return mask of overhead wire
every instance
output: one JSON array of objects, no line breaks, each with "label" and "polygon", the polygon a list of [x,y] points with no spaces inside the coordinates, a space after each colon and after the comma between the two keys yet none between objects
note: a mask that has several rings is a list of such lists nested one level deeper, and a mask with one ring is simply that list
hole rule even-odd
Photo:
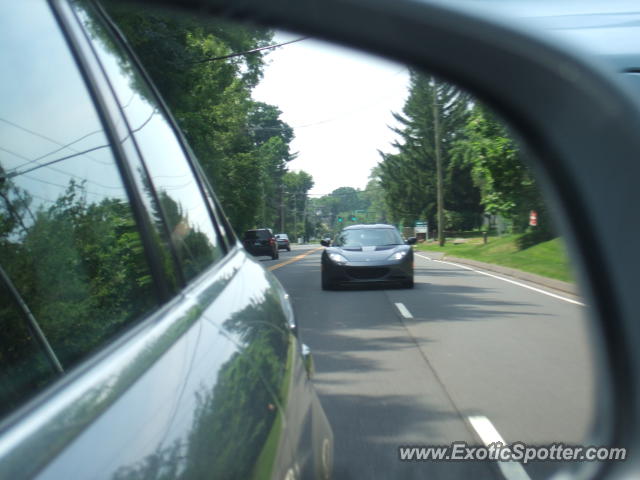
[{"label": "overhead wire", "polygon": [[306,40],[310,37],[300,37],[300,38],[289,41],[257,48],[241,52],[239,52],[221,56],[207,58],[190,62],[184,62],[185,65],[205,63],[215,61],[223,60],[240,56],[253,54],[258,53],[265,50],[272,49],[291,44],[305,40]]}]

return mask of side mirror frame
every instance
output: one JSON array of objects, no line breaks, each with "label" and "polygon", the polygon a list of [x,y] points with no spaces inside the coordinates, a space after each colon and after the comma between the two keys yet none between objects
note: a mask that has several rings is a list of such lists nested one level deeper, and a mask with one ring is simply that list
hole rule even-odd
[{"label": "side mirror frame", "polygon": [[330,242],[326,240],[322,239],[320,242],[321,245],[325,247],[329,247],[330,246]]},{"label": "side mirror frame", "polygon": [[413,245],[417,242],[417,238],[415,237],[409,237],[406,241],[405,243],[408,245]]}]

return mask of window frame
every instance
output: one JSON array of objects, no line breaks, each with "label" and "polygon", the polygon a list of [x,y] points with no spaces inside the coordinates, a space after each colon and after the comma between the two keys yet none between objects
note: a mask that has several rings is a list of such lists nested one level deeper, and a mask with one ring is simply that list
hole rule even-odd
[{"label": "window frame", "polygon": [[[61,0],[48,0],[49,5],[65,39],[92,101],[97,115],[103,126],[105,135],[110,145],[116,166],[120,174],[123,185],[129,200],[134,220],[144,248],[145,255],[155,287],[159,306],[169,300],[173,295],[165,277],[165,273],[159,268],[161,256],[152,239],[152,230],[141,195],[136,186],[133,174],[130,168],[128,155],[118,140],[117,128],[113,110],[109,107],[109,101],[113,102],[115,96],[112,88],[92,47],[91,42],[86,36],[86,32],[76,17],[70,19],[67,14],[63,14]],[[101,81],[109,87],[109,92],[104,91]],[[86,49],[91,50],[92,56],[87,55]],[[78,38],[81,31],[84,38]]]},{"label": "window frame", "polygon": [[[52,366],[53,376],[42,389],[30,392],[19,405],[0,418],[0,429],[12,423],[49,391],[55,390],[61,379],[67,377],[68,372],[74,372],[100,354],[130,331],[160,310],[161,307],[175,297],[169,290],[165,275],[158,267],[160,257],[155,244],[151,239],[151,232],[147,219],[146,211],[134,182],[128,163],[129,157],[116,139],[116,125],[107,105],[108,101],[104,86],[99,85],[98,75],[91,63],[93,56],[88,57],[81,44],[86,39],[79,39],[73,24],[74,19],[70,19],[60,0],[44,0],[43,5],[51,14],[51,23],[57,27],[60,40],[64,43],[69,59],[85,88],[87,101],[102,128],[114,163],[114,167],[128,200],[128,207],[144,250],[142,254],[153,284],[150,300],[154,306],[129,322],[114,334],[104,339],[95,347],[86,351],[82,359],[68,368],[62,368],[55,349],[50,345],[46,333],[41,330],[38,320],[29,307],[30,301],[17,290],[10,275],[1,268],[0,283],[7,291],[25,325],[34,336],[34,340],[42,354]],[[87,38],[85,47],[91,45]],[[78,24],[76,28],[83,28]]]},{"label": "window frame", "polygon": [[[96,11],[115,42],[117,42],[128,56],[132,64],[148,87],[161,113],[171,129],[186,161],[194,177],[200,193],[201,200],[205,204],[222,252],[221,256],[213,261],[209,267],[221,261],[232,250],[226,240],[227,235],[223,234],[228,232],[220,226],[214,205],[209,201],[209,196],[213,200],[215,196],[195,156],[167,105],[141,62],[118,27],[111,19],[103,6],[98,3],[92,2]],[[138,150],[142,161],[146,168],[147,163],[143,149],[138,146]],[[196,279],[209,269],[208,268],[192,279],[184,282],[183,286]],[[157,195],[155,188],[151,182],[154,195]],[[130,132],[136,144],[134,133]],[[182,267],[182,262],[177,258]],[[108,78],[106,71],[104,75]],[[165,218],[165,225],[168,223]],[[173,244],[174,252],[176,247]]]},{"label": "window frame", "polygon": [[[132,156],[114,139],[121,138],[116,134],[127,124],[115,123],[121,113],[110,84],[78,18],[66,0],[41,0],[52,12],[52,21],[56,24],[83,82],[112,149],[114,160],[130,203],[131,212],[141,239],[153,281],[166,287],[163,295],[155,291],[157,307],[146,312],[88,354],[60,377],[55,379],[0,419],[0,477],[7,472],[20,472],[20,476],[32,476],[57,455],[128,391],[148,369],[202,319],[192,313],[200,305],[197,297],[184,293],[188,290],[206,288],[205,280],[227,283],[244,262],[243,256],[235,249],[232,254],[224,254],[179,291],[170,291],[163,271],[150,268],[156,265],[161,257],[150,237],[153,228],[147,221],[147,211],[129,167]],[[96,399],[96,391],[103,392]],[[211,208],[204,196],[203,201]]]}]

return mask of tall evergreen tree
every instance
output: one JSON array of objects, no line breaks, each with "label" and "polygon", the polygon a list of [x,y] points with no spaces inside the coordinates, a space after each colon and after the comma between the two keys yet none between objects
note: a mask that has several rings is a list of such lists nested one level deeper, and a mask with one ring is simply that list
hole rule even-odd
[{"label": "tall evergreen tree", "polygon": [[[412,71],[410,77],[410,92],[401,114],[393,114],[401,126],[393,130],[400,135],[400,141],[394,143],[397,153],[381,153],[383,159],[380,165],[380,183],[385,192],[386,203],[394,220],[410,223],[420,219],[426,219],[432,224],[436,224],[441,242],[444,242],[444,232],[446,227],[445,210],[461,212],[467,208],[473,213],[479,213],[479,195],[476,187],[470,181],[470,169],[466,166],[456,164],[451,161],[455,143],[462,137],[469,113],[470,101],[467,95],[457,88],[434,77]],[[460,191],[459,185],[453,184],[462,181],[468,191]]]}]

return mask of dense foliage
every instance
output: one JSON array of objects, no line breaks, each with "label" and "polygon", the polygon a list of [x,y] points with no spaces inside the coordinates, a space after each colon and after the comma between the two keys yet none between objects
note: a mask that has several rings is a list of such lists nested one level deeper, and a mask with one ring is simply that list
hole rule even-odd
[{"label": "dense foliage", "polygon": [[428,76],[412,71],[410,78],[410,90],[402,114],[394,114],[402,127],[395,129],[401,139],[393,145],[398,153],[381,153],[380,179],[393,220],[411,225],[417,220],[427,220],[432,225],[437,226],[437,154],[441,157],[442,167],[443,206],[448,223],[446,228],[461,229],[470,229],[478,226],[478,219],[481,212],[479,191],[471,180],[470,167],[464,163],[452,161],[455,144],[463,137],[469,113],[469,97],[457,88]]},{"label": "dense foliage", "polygon": [[[128,204],[118,198],[105,198],[95,202],[88,201],[86,186],[71,180],[65,192],[47,206],[34,207],[30,194],[7,181],[0,184],[0,263],[6,278],[0,296],[0,310],[3,320],[3,329],[0,338],[0,359],[5,367],[0,377],[1,412],[5,413],[33,392],[47,384],[62,370],[72,366],[136,318],[155,307],[156,296],[144,255],[142,243]],[[46,337],[59,362],[59,371],[51,357],[47,357],[32,324],[25,319],[25,307]],[[11,296],[6,286],[9,280],[18,293]],[[26,300],[28,307],[21,306],[16,299],[17,295]]]},{"label": "dense foliage", "polygon": [[537,241],[551,237],[548,216],[534,179],[522,159],[522,154],[506,130],[487,109],[475,103],[461,90],[432,76],[411,71],[408,97],[401,113],[393,114],[400,126],[394,129],[399,136],[392,153],[381,152],[382,160],[373,171],[365,190],[342,187],[320,198],[307,198],[314,181],[306,172],[288,172],[287,163],[296,156],[288,148],[293,138],[293,129],[281,120],[279,108],[252,100],[251,91],[261,78],[264,52],[245,53],[273,42],[271,32],[253,27],[217,22],[204,23],[191,18],[120,6],[110,8],[111,13],[172,109],[217,193],[236,231],[252,227],[266,227],[288,233],[291,238],[318,236],[354,222],[392,222],[407,225],[426,220],[434,229],[442,232],[478,229],[485,225],[487,216],[500,216],[515,233],[527,229],[529,211],[538,211],[539,224],[530,240]]},{"label": "dense foliage", "polygon": [[504,125],[484,106],[475,104],[465,127],[465,137],[457,143],[456,159],[459,163],[470,168],[474,184],[480,189],[482,207],[487,213],[500,215],[510,221],[514,232],[522,232],[526,230],[529,222],[529,214],[532,210],[538,212],[538,226],[522,241],[535,243],[552,238],[552,228],[547,208],[544,203],[540,190],[532,173],[524,160],[522,153]]},{"label": "dense foliage", "polygon": [[[395,129],[401,139],[394,144],[397,153],[381,153],[382,159],[378,169],[380,181],[389,214],[393,221],[410,225],[419,220],[427,220],[432,225],[444,231],[455,231],[479,228],[483,223],[483,215],[503,218],[515,233],[527,230],[530,210],[538,211],[538,226],[525,240],[533,243],[552,237],[546,208],[534,178],[523,159],[523,154],[502,124],[483,106],[474,102],[462,91],[433,77],[412,71],[410,79],[410,91],[401,114],[394,115],[402,127]],[[438,192],[438,155],[442,165],[443,219],[437,220]]]},{"label": "dense foliage", "polygon": [[[250,93],[262,76],[264,52],[244,53],[270,44],[273,34],[269,30],[220,22],[206,22],[185,16],[131,6],[109,5],[110,14],[127,39],[166,101],[188,140],[213,186],[236,232],[253,227],[275,227],[285,223],[281,216],[286,213],[283,205],[300,203],[300,184],[292,188],[287,179],[287,162],[294,158],[289,147],[294,131],[280,119],[281,112],[274,106],[253,100]],[[313,185],[310,179],[303,183],[308,190]],[[295,220],[288,227],[294,230]]]}]

